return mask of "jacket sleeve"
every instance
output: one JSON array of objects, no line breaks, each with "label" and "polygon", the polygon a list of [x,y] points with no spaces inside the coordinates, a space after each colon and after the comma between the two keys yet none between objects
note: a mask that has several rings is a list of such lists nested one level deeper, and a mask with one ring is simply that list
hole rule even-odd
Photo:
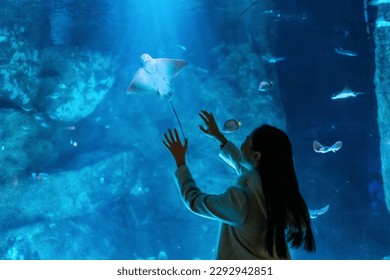
[{"label": "jacket sleeve", "polygon": [[237,174],[240,175],[248,171],[241,163],[242,159],[241,151],[230,141],[228,141],[222,149],[219,154],[220,157],[227,163],[236,170]]},{"label": "jacket sleeve", "polygon": [[204,193],[197,187],[196,183],[192,177],[191,173],[187,166],[183,165],[178,168],[175,173],[175,180],[180,192],[183,201],[187,208],[196,214],[210,219],[218,220],[233,226],[239,226],[244,223],[247,213],[247,200],[245,195],[240,188],[232,187],[228,188],[224,193],[217,195],[208,194]]}]

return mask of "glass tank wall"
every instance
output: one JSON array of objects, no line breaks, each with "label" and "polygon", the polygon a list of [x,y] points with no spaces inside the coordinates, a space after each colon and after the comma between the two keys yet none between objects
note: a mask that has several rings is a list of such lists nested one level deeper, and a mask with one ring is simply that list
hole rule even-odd
[{"label": "glass tank wall", "polygon": [[[212,111],[220,128],[230,119],[225,136],[239,146],[258,125],[269,124],[284,130],[291,138],[300,189],[310,209],[317,251],[310,254],[300,249],[291,251],[293,259],[387,259],[390,254],[390,187],[389,76],[388,72],[390,20],[387,16],[390,5],[385,1],[331,0],[327,1],[299,0],[282,1],[186,0],[2,0],[0,10],[0,162],[0,259],[213,259],[218,233],[218,222],[194,215],[184,206],[174,179],[175,163],[162,141],[167,128],[181,128],[189,142],[188,164],[200,188],[207,193],[216,194],[235,184],[238,175],[218,157],[220,145],[202,133],[198,126],[203,123],[198,114],[200,110]],[[143,61],[150,60],[157,63],[158,75],[150,76],[151,69],[143,68]],[[177,59],[181,61],[155,60],[161,58]],[[183,67],[178,74],[175,67]]]}]

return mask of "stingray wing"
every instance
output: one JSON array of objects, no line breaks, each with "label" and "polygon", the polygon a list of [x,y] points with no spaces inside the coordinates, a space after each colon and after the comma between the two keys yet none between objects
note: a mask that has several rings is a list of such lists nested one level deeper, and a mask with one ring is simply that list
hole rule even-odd
[{"label": "stingray wing", "polygon": [[313,219],[317,218],[320,215],[322,215],[326,213],[329,209],[329,204],[324,207],[320,209],[307,209],[309,210],[310,218]]},{"label": "stingray wing", "polygon": [[323,148],[325,147],[316,140],[314,140],[313,145],[313,147],[314,151],[318,153],[323,152],[324,149]]},{"label": "stingray wing", "polygon": [[168,82],[173,79],[177,77],[177,76],[188,63],[186,61],[177,59],[161,58],[157,58],[159,59],[154,59],[158,75],[162,78]]},{"label": "stingray wing", "polygon": [[336,151],[337,151],[342,147],[342,143],[341,141],[337,141],[335,144],[330,147],[331,150],[335,152]]},{"label": "stingray wing", "polygon": [[155,81],[152,75],[145,71],[145,69],[141,67],[136,73],[133,78],[127,90],[127,94],[136,93],[142,93],[146,94],[151,93],[158,93]]},{"label": "stingray wing", "polygon": [[329,209],[329,204],[324,207],[320,209],[316,210],[317,214],[317,215],[321,215],[326,213]]}]

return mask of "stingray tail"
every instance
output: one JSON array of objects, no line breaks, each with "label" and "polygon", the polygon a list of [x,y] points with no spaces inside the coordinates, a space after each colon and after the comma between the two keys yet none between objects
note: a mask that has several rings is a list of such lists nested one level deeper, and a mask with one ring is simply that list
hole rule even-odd
[{"label": "stingray tail", "polygon": [[185,137],[185,136],[181,123],[177,113],[174,107],[172,100],[170,99],[169,101],[170,103],[174,113],[179,125],[183,138],[184,141]]},{"label": "stingray tail", "polygon": [[[176,118],[180,128],[182,134],[183,140],[184,141],[186,137],[185,136],[184,131],[181,124],[180,120],[174,106],[171,98],[168,98],[169,103],[170,103]],[[187,154],[188,160],[190,163],[190,159],[188,150],[187,148]]]}]

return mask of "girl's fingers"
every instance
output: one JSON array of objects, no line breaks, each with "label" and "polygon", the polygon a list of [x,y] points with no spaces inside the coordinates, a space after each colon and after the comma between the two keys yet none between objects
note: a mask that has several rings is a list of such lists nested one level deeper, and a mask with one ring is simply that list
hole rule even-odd
[{"label": "girl's fingers", "polygon": [[207,126],[208,121],[206,117],[199,113],[199,115],[205,123]]},{"label": "girl's fingers", "polygon": [[177,129],[174,129],[175,134],[176,138],[176,142],[180,143],[181,144],[180,138],[178,133]]},{"label": "girl's fingers", "polygon": [[[172,151],[173,146],[177,147],[178,145],[186,148],[188,144],[188,140],[186,137],[184,140],[184,146],[183,145],[181,142],[179,134],[177,129],[175,129],[174,128],[173,133],[171,129],[168,129],[168,134],[166,133],[164,133],[164,138],[166,139],[162,141],[165,146],[171,151]],[[203,127],[200,129],[203,129],[205,131]],[[169,133],[169,137],[168,135]]]},{"label": "girl's fingers", "polygon": [[169,139],[166,133],[164,133],[164,136],[166,140],[166,143],[170,145],[172,144],[171,140]]},{"label": "girl's fingers", "polygon": [[201,110],[202,113],[208,118],[210,118],[210,113],[206,112],[208,111]]},{"label": "girl's fingers", "polygon": [[170,136],[171,142],[175,142],[175,140],[171,129],[168,130]]},{"label": "girl's fingers", "polygon": [[173,133],[171,129],[168,129],[168,131],[169,137],[166,132],[165,134],[164,132],[164,136],[165,140],[163,140],[163,142],[170,147],[175,143],[177,143],[181,144],[181,141],[177,129],[174,129]]},{"label": "girl's fingers", "polygon": [[199,125],[199,128],[203,131],[201,132],[207,133],[207,131],[203,126]]},{"label": "girl's fingers", "polygon": [[171,150],[171,148],[164,140],[162,141],[164,145],[169,149],[167,150]]}]

